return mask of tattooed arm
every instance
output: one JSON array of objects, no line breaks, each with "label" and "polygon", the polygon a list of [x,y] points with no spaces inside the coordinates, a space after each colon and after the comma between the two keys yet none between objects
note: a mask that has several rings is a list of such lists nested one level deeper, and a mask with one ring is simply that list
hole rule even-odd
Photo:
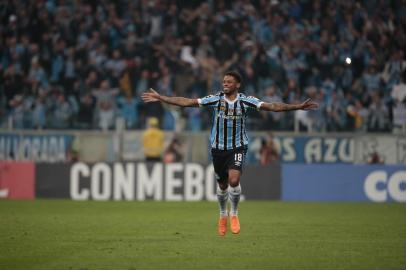
[{"label": "tattooed arm", "polygon": [[302,110],[309,110],[316,109],[318,108],[318,104],[314,102],[311,101],[311,99],[307,99],[307,100],[300,104],[291,104],[276,102],[271,103],[263,102],[260,107],[260,110],[271,111],[279,112],[281,111]]}]

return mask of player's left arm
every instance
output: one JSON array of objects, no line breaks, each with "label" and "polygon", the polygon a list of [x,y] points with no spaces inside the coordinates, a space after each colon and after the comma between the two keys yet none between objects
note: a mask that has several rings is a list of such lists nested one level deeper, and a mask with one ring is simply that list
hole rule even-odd
[{"label": "player's left arm", "polygon": [[264,102],[261,103],[259,109],[261,110],[279,112],[283,111],[302,110],[310,110],[317,109],[318,107],[318,103],[314,102],[309,98],[307,100],[300,104],[290,104],[278,102],[274,102],[270,103]]}]

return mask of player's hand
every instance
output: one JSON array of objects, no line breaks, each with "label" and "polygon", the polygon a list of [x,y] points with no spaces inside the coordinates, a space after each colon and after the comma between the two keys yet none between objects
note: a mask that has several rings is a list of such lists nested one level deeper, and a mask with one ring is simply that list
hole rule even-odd
[{"label": "player's hand", "polygon": [[142,100],[147,103],[151,102],[155,102],[160,101],[160,97],[159,93],[157,93],[154,89],[150,88],[149,91],[150,92],[144,92],[141,96]]},{"label": "player's hand", "polygon": [[314,102],[313,102],[311,98],[309,98],[303,102],[300,107],[301,107],[302,110],[313,110],[318,108],[319,107],[318,103]]}]

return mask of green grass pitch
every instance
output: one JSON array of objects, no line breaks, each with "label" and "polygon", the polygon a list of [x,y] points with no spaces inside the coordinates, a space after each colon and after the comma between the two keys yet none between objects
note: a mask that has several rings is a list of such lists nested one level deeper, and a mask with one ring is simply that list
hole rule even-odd
[{"label": "green grass pitch", "polygon": [[330,203],[295,203],[260,201],[245,201],[240,204],[241,233],[235,236],[229,232],[224,238],[217,235],[217,202],[77,202],[65,200],[9,201],[3,199],[0,203],[0,269],[187,269],[369,269],[406,269],[406,204]]}]

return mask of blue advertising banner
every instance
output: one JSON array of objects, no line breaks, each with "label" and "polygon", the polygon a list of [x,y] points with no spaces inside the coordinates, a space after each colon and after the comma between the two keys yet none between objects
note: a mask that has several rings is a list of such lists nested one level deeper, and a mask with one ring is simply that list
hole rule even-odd
[{"label": "blue advertising banner", "polygon": [[329,164],[317,164],[313,165],[299,164],[286,164],[282,166],[282,199],[289,201],[346,201],[401,202],[406,202],[406,166],[386,165],[349,165],[339,164],[335,165]]},{"label": "blue advertising banner", "polygon": [[53,134],[35,135],[23,135],[16,133],[7,133],[5,134],[0,134],[0,160],[27,160],[41,162],[65,162],[69,160],[69,154],[71,151],[74,136],[70,135]]}]

